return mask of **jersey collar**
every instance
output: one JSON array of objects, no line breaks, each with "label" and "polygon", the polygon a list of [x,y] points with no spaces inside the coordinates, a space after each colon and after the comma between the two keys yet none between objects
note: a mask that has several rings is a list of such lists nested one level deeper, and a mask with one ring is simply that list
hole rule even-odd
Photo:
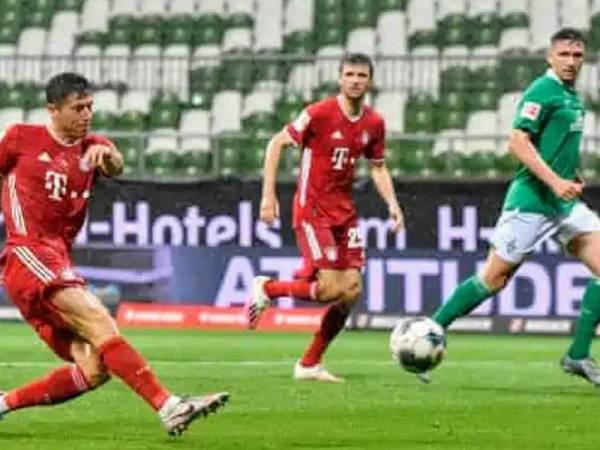
[{"label": "jersey collar", "polygon": [[52,138],[55,141],[59,144],[64,147],[73,147],[77,146],[81,143],[82,139],[79,139],[71,143],[68,143],[60,139],[56,134],[52,128],[51,124],[46,124],[46,129],[48,133]]},{"label": "jersey collar", "polygon": [[354,123],[359,121],[362,117],[365,109],[364,104],[361,107],[361,109],[358,115],[354,116],[349,116],[346,112],[343,106],[343,99],[341,95],[341,94],[336,97],[336,99],[339,107],[342,113],[349,121]]},{"label": "jersey collar", "polygon": [[564,83],[556,73],[550,68],[549,67],[544,75],[554,80],[559,83],[559,84],[564,85]]}]

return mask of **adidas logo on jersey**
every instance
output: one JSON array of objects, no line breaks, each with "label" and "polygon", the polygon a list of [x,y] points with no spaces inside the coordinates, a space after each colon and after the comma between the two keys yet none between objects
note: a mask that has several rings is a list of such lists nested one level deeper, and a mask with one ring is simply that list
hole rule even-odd
[{"label": "adidas logo on jersey", "polygon": [[47,151],[43,151],[38,157],[37,159],[38,161],[48,163],[52,161],[51,157],[50,156]]},{"label": "adidas logo on jersey", "polygon": [[342,135],[341,131],[337,130],[331,134],[331,138],[334,139],[343,139],[343,135]]}]

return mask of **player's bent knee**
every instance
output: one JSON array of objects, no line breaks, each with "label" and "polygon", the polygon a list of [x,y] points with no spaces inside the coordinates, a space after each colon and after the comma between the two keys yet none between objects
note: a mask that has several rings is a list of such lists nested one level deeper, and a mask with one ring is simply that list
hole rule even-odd
[{"label": "player's bent knee", "polygon": [[360,283],[353,283],[344,290],[341,296],[340,300],[345,303],[353,305],[359,301],[361,297],[362,293],[362,287]]},{"label": "player's bent knee", "polygon": [[325,283],[320,281],[318,285],[317,296],[317,300],[324,303],[329,303],[334,302],[339,300],[343,294],[343,289],[331,283]]},{"label": "player's bent knee", "polygon": [[84,372],[85,376],[90,388],[94,389],[104,384],[110,380],[110,374],[105,371],[100,371],[98,372],[94,372],[88,373]]}]

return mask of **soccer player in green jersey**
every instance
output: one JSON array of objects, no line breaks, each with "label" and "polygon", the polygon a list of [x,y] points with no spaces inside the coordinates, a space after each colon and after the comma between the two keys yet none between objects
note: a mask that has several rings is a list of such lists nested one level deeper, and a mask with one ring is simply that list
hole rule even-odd
[{"label": "soccer player in green jersey", "polygon": [[502,290],[523,261],[536,245],[552,236],[556,236],[569,252],[583,262],[589,269],[593,276],[585,291],[572,345],[560,362],[566,372],[580,376],[596,385],[600,385],[600,370],[590,355],[591,342],[600,319],[600,219],[580,198],[585,183],[577,176],[580,162],[580,148],[584,118],[584,106],[574,87],[576,79],[584,61],[585,38],[579,31],[565,27],[552,36],[547,61],[550,67],[526,89],[518,107],[509,141],[510,151],[521,163],[507,191],[501,215],[496,225],[491,241],[492,246],[487,259],[480,272],[463,282],[434,314],[433,319],[446,328],[457,318],[466,315],[485,300]]}]

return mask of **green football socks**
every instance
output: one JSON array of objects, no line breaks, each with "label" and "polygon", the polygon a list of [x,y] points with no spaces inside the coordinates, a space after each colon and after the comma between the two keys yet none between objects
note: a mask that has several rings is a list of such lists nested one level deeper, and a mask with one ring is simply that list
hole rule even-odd
[{"label": "green football socks", "polygon": [[461,283],[454,291],[448,300],[441,306],[438,309],[433,316],[433,320],[445,328],[449,326],[455,319],[468,314],[486,299],[494,294],[485,283],[476,275],[474,275]]},{"label": "green football socks", "polygon": [[577,321],[574,338],[568,353],[569,357],[575,360],[583,359],[588,357],[590,353],[591,343],[595,333],[595,329],[600,321],[600,280],[594,277],[589,283],[585,291],[581,305],[580,315]]}]

